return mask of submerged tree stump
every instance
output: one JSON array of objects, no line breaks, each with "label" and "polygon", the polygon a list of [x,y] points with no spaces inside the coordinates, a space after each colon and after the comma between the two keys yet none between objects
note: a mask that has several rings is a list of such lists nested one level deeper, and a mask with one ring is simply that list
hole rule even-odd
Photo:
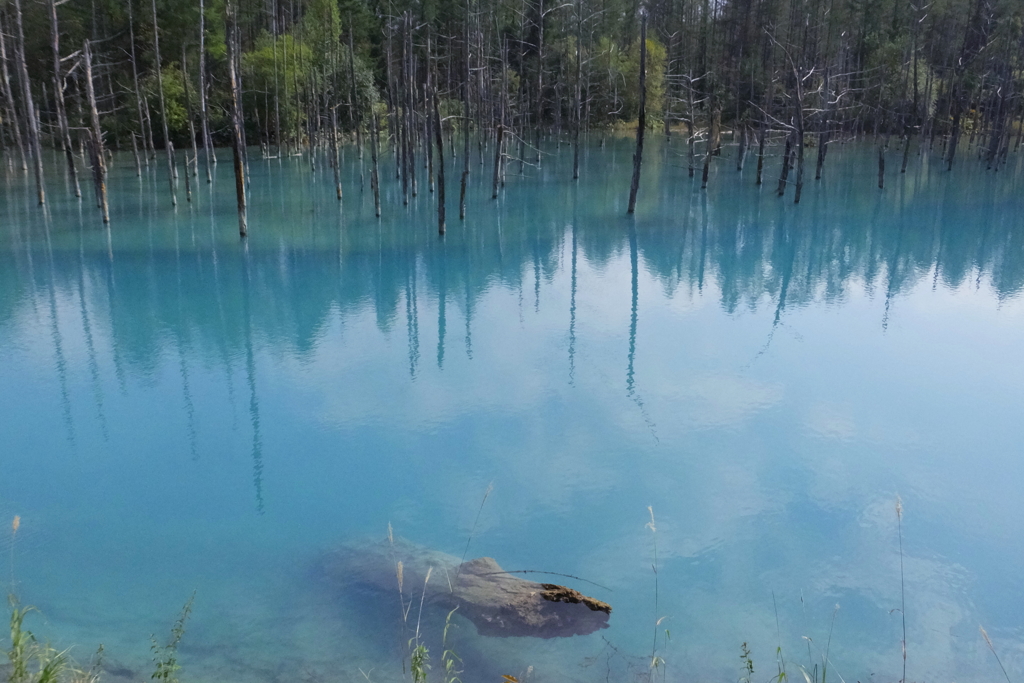
[{"label": "submerged tree stump", "polygon": [[382,599],[397,600],[400,594],[405,605],[418,604],[422,595],[425,606],[436,606],[448,610],[458,607],[458,614],[472,621],[480,635],[496,637],[524,636],[550,638],[589,634],[608,627],[611,606],[566,586],[525,580],[503,570],[493,558],[485,557],[460,563],[458,558],[396,539],[393,545],[387,541],[344,547],[324,555],[322,568],[328,579],[344,587],[361,587],[380,592]]}]

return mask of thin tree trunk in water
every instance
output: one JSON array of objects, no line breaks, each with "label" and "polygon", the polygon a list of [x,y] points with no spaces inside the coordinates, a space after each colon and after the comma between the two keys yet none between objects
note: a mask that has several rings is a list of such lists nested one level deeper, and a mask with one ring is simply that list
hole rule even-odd
[{"label": "thin tree trunk in water", "polygon": [[340,174],[340,166],[338,148],[338,136],[337,113],[336,107],[331,107],[331,136],[330,145],[336,190],[337,199],[341,202],[343,195]]},{"label": "thin tree trunk in water", "polygon": [[133,154],[135,162],[137,173],[137,177],[141,177],[141,162],[139,154],[135,131],[131,131],[130,134],[132,142],[133,150]]},{"label": "thin tree trunk in water", "polygon": [[747,134],[745,126],[739,126],[739,149],[737,159],[737,171],[740,172],[743,170],[747,148]]},{"label": "thin tree trunk in water", "polygon": [[350,17],[348,37],[349,57],[350,93],[352,110],[351,111],[360,165],[360,186],[362,189],[363,177],[363,147],[361,129],[361,117],[357,94],[356,85],[354,63],[354,49],[353,34]]},{"label": "thin tree trunk in water", "polygon": [[[439,235],[444,235],[446,226],[445,183],[444,144],[443,140],[441,118],[439,112],[437,91],[435,84],[432,95],[432,102],[434,130],[437,149],[437,190],[438,212],[438,227]],[[428,52],[428,70],[430,69]]]},{"label": "thin tree trunk in water", "polygon": [[792,134],[787,135],[777,192],[780,197],[785,194],[790,168],[790,158],[792,147]]},{"label": "thin tree trunk in water", "polygon": [[131,62],[139,125],[139,133],[142,138],[145,161],[148,168],[151,154],[155,152],[152,138],[152,130],[144,110],[144,100],[139,83],[135,49],[134,26],[132,11],[132,0],[128,0],[127,4],[128,10],[130,46],[130,62]]},{"label": "thin tree trunk in water", "polygon": [[636,148],[633,159],[633,169],[627,213],[634,214],[637,194],[639,188],[646,121],[646,45],[647,15],[646,8],[641,8],[641,17],[640,50],[639,75],[639,107],[636,140]]},{"label": "thin tree trunk in water", "polygon": [[693,178],[695,174],[695,129],[693,120],[692,115],[685,121],[688,133],[688,149],[687,153],[688,161],[688,177]]},{"label": "thin tree trunk in water", "polygon": [[496,143],[494,167],[492,191],[492,199],[498,198],[498,192],[500,177],[500,169],[502,158],[502,146],[504,130],[504,124],[499,124],[496,133]]},{"label": "thin tree trunk in water", "polygon": [[954,87],[954,107],[952,127],[952,132],[949,144],[947,160],[947,171],[952,169],[956,151],[959,141],[962,115],[961,112],[961,104],[959,100],[960,96],[958,87]]},{"label": "thin tree trunk in water", "polygon": [[25,44],[20,0],[14,0],[16,30],[17,30],[15,55],[19,73],[19,79],[22,85],[23,103],[27,116],[28,124],[29,147],[33,157],[33,166],[39,206],[45,204],[45,189],[43,184],[42,161],[39,127],[30,85],[25,58]]},{"label": "thin tree trunk in water", "polygon": [[464,114],[463,129],[463,158],[464,165],[460,185],[460,201],[459,216],[460,220],[464,220],[466,211],[466,194],[470,169],[470,80],[471,76],[470,57],[470,30],[469,26],[470,10],[469,0],[466,1],[466,14],[464,26],[464,70],[463,97]]},{"label": "thin tree trunk in water", "polygon": [[0,21],[0,82],[7,112],[7,118],[10,122],[15,140],[20,153],[22,171],[28,171],[28,155],[19,123],[19,118],[10,83],[10,74],[7,59],[5,37],[5,29]]},{"label": "thin tree trunk in water", "polygon": [[[211,165],[216,163],[209,127],[208,114],[208,107],[206,93],[206,66],[205,43],[205,17],[204,0],[199,0],[200,19],[199,34],[199,109],[204,150],[204,157],[207,182],[212,182]],[[276,42],[275,44],[275,61],[276,59]]]},{"label": "thin tree trunk in water", "polygon": [[794,203],[799,203],[801,198],[802,192],[804,169],[804,119],[803,98],[802,81],[798,74],[794,70],[795,82],[795,110],[794,115],[796,143],[796,152],[797,161]]},{"label": "thin tree trunk in water", "polygon": [[884,189],[885,158],[885,147],[883,142],[878,148],[878,185],[879,189]]},{"label": "thin tree trunk in water", "polygon": [[226,39],[228,51],[229,82],[231,93],[231,112],[233,159],[239,227],[239,235],[244,238],[247,234],[247,218],[245,169],[243,162],[243,149],[244,141],[242,133],[241,90],[236,64],[237,51],[235,21],[235,7],[229,3],[226,8]]},{"label": "thin tree trunk in water", "polygon": [[575,86],[575,109],[573,137],[574,154],[573,163],[573,180],[579,180],[579,162],[580,130],[582,122],[582,87],[581,83],[582,69],[581,59],[582,9],[582,0],[576,0],[576,61]]},{"label": "thin tree trunk in water", "polygon": [[758,153],[756,173],[756,185],[762,185],[763,168],[766,140],[766,124],[764,120],[762,120],[759,132],[758,147]]},{"label": "thin tree trunk in water", "polygon": [[701,189],[706,189],[708,183],[710,164],[711,158],[713,154],[713,145],[710,135],[706,142],[706,147],[702,170],[702,182]]},{"label": "thin tree trunk in water", "polygon": [[96,196],[98,206],[101,210],[103,222],[109,224],[109,215],[107,198],[106,181],[105,152],[93,85],[92,64],[90,41],[86,40],[83,45],[86,91],[90,109],[91,131],[91,144],[93,171]]},{"label": "thin tree trunk in water", "polygon": [[154,54],[162,122],[162,126],[168,171],[168,180],[172,206],[176,206],[175,178],[176,174],[173,156],[173,146],[170,140],[161,70],[161,60],[159,44],[159,33],[156,0],[151,0],[154,30]]},{"label": "thin tree trunk in water", "polygon": [[[193,156],[192,162],[193,164],[192,176],[198,177],[198,150],[195,127],[194,126],[194,115],[191,106],[191,99],[189,94],[188,81],[188,76],[185,46],[183,42],[182,49],[182,53],[181,68],[184,86],[183,89],[190,136],[192,144]],[[185,169],[186,177],[189,173],[189,166],[186,149],[186,160]],[[189,200],[190,198],[190,188],[186,187],[189,191]]]},{"label": "thin tree trunk in water", "polygon": [[432,95],[434,88],[432,81],[433,77],[430,63],[430,36],[428,30],[427,43],[427,81],[424,88],[424,106],[427,111],[424,121],[425,127],[426,157],[428,173],[428,191],[433,194],[434,190],[433,147],[431,140],[433,137],[433,129]]},{"label": "thin tree trunk in water", "polygon": [[413,67],[413,55],[412,22],[411,15],[406,13],[406,53],[407,71],[408,77],[406,82],[407,112],[407,133],[406,137],[407,151],[407,169],[409,176],[411,197],[415,198],[418,194],[417,178],[415,168],[416,127],[415,122],[415,92],[414,83],[415,73]]},{"label": "thin tree trunk in water", "polygon": [[371,187],[374,196],[375,214],[378,219],[381,215],[381,208],[379,182],[378,155],[378,130],[376,113],[371,107],[370,117],[371,125],[371,159],[372,163],[371,176]]},{"label": "thin tree trunk in water", "polygon": [[64,87],[59,46],[59,31],[56,7],[56,0],[48,0],[48,5],[51,33],[51,44],[54,67],[53,80],[57,121],[62,145],[64,147],[69,176],[75,197],[82,197],[80,189],[69,130],[67,122],[63,91]]},{"label": "thin tree trunk in water", "polygon": [[824,111],[825,117],[818,135],[818,145],[815,174],[815,180],[820,180],[827,151],[827,147],[829,140],[829,134],[831,103],[830,76],[830,70],[826,68],[824,76],[823,89],[824,96],[826,99],[826,105]]},{"label": "thin tree trunk in water", "polygon": [[538,0],[539,4],[538,15],[538,33],[539,37],[537,45],[538,57],[537,89],[535,143],[536,149],[536,163],[539,169],[541,162],[541,133],[543,114],[543,73],[544,69],[543,58],[544,30],[544,0]]}]

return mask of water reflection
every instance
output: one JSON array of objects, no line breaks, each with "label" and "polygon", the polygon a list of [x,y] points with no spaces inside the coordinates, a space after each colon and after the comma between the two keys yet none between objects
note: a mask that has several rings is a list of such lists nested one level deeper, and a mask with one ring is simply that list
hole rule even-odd
[{"label": "water reflection", "polygon": [[[748,176],[720,167],[707,193],[693,186],[669,153],[652,157],[635,220],[621,216],[629,153],[614,144],[589,151],[580,185],[569,182],[571,169],[554,157],[538,175],[512,176],[497,202],[484,191],[439,241],[427,192],[403,208],[397,186],[386,186],[386,216],[377,223],[353,165],[341,208],[330,185],[301,162],[253,160],[252,233],[247,244],[236,241],[228,182],[195,188],[192,205],[170,211],[156,170],[112,185],[112,228],[105,231],[80,204],[55,201],[48,219],[9,175],[0,208],[0,352],[17,362],[0,366],[0,399],[13,417],[0,431],[12,450],[0,491],[9,498],[48,472],[60,480],[52,517],[79,530],[106,564],[83,577],[144,585],[148,595],[169,595],[198,574],[225,610],[209,609],[204,634],[221,646],[236,636],[224,623],[248,623],[253,608],[265,624],[284,623],[271,599],[319,602],[296,566],[346,535],[377,535],[392,521],[438,546],[470,529],[459,516],[478,509],[480,482],[499,482],[479,552],[514,555],[516,567],[549,565],[608,583],[617,592],[610,642],[571,645],[589,670],[624,672],[635,664],[629,633],[650,633],[645,505],[657,508],[667,604],[685,641],[720,650],[693,669],[718,674],[733,664],[735,638],[774,642],[769,588],[790,591],[780,608],[784,626],[800,617],[799,591],[807,586],[816,615],[841,597],[852,621],[847,659],[870,662],[898,641],[884,638],[892,566],[890,489],[899,486],[916,513],[929,504],[934,518],[910,531],[917,616],[959,637],[983,605],[997,615],[993,632],[1020,645],[998,595],[1013,594],[1020,581],[992,570],[1021,555],[1012,459],[1020,437],[1010,428],[1019,341],[1014,323],[1024,279],[1023,215],[1014,176],[946,174],[919,165],[878,193],[869,156],[838,148],[822,184],[809,185],[799,208],[757,190]],[[335,603],[323,600],[316,617],[273,645],[273,628],[253,629],[246,654],[225,654],[225,678],[266,678],[236,661],[273,659],[339,620]],[[982,360],[935,341],[951,328],[983,333],[988,353]],[[932,673],[950,674],[967,647],[939,638]],[[489,675],[515,653],[473,640],[474,658]],[[127,622],[148,629],[155,601],[138,599]],[[41,571],[61,591],[60,555]],[[250,572],[259,586],[246,593],[233,584]],[[968,509],[963,522],[945,508],[954,499]],[[1003,319],[985,307],[994,300],[1012,310]]]},{"label": "water reflection", "polygon": [[[725,313],[773,307],[777,326],[788,309],[814,302],[841,303],[851,288],[882,291],[886,304],[880,325],[888,324],[894,299],[926,277],[951,288],[986,281],[1000,299],[1014,297],[1024,285],[1024,246],[1015,237],[1023,221],[1011,178],[988,178],[976,186],[951,176],[918,172],[888,195],[874,194],[832,181],[799,210],[738,185],[708,195],[683,189],[668,198],[667,206],[627,227],[608,211],[610,188],[601,183],[573,188],[555,186],[548,197],[477,209],[477,215],[442,242],[412,228],[431,211],[425,203],[407,218],[403,214],[377,226],[362,222],[357,207],[347,225],[335,231],[331,217],[301,201],[276,216],[268,213],[247,252],[217,236],[222,209],[209,220],[210,236],[193,230],[199,215],[190,215],[187,245],[179,241],[178,219],[169,235],[164,213],[138,206],[134,223],[123,217],[112,235],[114,254],[107,254],[105,231],[58,214],[51,239],[35,240],[38,214],[27,213],[16,192],[1,205],[6,215],[1,269],[0,326],[10,327],[23,309],[47,301],[57,366],[63,367],[57,293],[81,291],[82,324],[89,329],[88,308],[100,310],[100,288],[89,283],[105,280],[111,337],[126,361],[145,373],[160,349],[164,330],[180,343],[194,339],[206,356],[226,342],[228,355],[244,345],[250,322],[240,299],[252,298],[263,303],[252,312],[251,328],[263,340],[302,354],[311,350],[333,311],[348,316],[370,301],[381,329],[388,329],[402,306],[406,316],[410,371],[415,375],[419,351],[418,304],[424,295],[439,303],[437,363],[443,367],[451,292],[461,292],[467,353],[471,353],[473,307],[489,286],[521,288],[527,272],[532,276],[534,311],[539,310],[542,284],[560,270],[560,254],[566,239],[598,270],[619,253],[628,252],[632,269],[643,269],[659,281],[667,297],[700,295],[711,277]],[[42,256],[48,271],[41,277],[35,264]]]}]

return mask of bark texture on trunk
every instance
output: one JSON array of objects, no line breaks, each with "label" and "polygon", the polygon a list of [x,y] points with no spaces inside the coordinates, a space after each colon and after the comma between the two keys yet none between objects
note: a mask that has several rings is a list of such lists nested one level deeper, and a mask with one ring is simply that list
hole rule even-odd
[{"label": "bark texture on trunk", "polygon": [[640,182],[643,149],[646,124],[646,52],[647,14],[645,9],[641,9],[640,55],[639,72],[639,105],[635,152],[633,158],[633,169],[627,213],[632,215],[635,210],[636,200]]},{"label": "bark texture on trunk", "polygon": [[92,61],[90,41],[86,40],[83,47],[86,88],[90,111],[91,130],[90,142],[95,189],[97,204],[101,211],[103,222],[109,224],[109,212],[107,199],[106,180],[105,151],[93,84]]}]

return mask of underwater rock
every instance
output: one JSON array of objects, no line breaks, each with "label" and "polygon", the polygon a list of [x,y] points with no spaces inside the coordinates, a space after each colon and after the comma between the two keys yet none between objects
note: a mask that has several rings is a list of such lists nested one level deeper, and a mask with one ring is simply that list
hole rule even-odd
[{"label": "underwater rock", "polygon": [[499,637],[520,636],[551,638],[589,634],[607,627],[611,609],[609,605],[565,586],[525,580],[504,571],[493,558],[485,557],[461,563],[456,557],[396,539],[394,543],[384,541],[340,548],[325,555],[322,569],[330,580],[341,585],[359,585],[396,597],[400,590],[405,605],[419,602],[422,596],[425,605],[442,607],[449,610],[457,607],[459,614],[473,622],[480,635]]}]

